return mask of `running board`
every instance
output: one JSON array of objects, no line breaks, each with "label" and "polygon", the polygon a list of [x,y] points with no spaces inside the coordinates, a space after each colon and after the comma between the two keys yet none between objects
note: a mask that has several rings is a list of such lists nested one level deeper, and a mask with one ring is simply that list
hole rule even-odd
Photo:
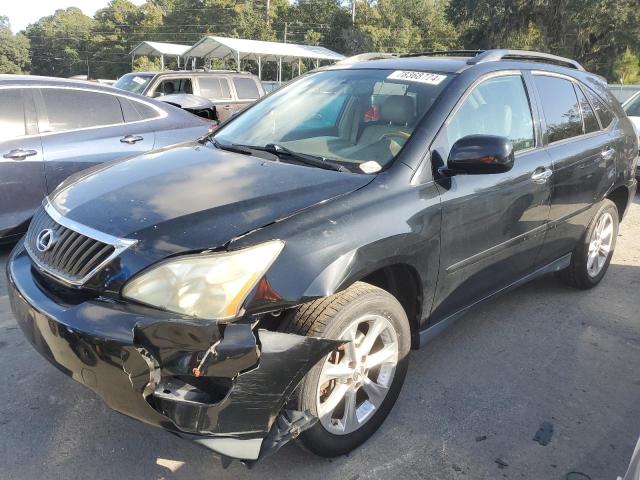
[{"label": "running board", "polygon": [[569,253],[549,264],[533,272],[511,284],[479,300],[433,325],[419,332],[415,339],[419,349],[423,347],[448,328],[472,308],[498,295],[512,290],[532,280],[549,273],[560,271],[570,266],[572,254]]}]

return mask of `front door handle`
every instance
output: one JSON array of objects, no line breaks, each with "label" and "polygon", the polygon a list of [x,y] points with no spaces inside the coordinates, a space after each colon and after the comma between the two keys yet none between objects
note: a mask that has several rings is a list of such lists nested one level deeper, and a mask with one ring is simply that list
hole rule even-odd
[{"label": "front door handle", "polygon": [[222,107],[225,110],[232,110],[233,108],[233,106],[231,105],[226,105]]},{"label": "front door handle", "polygon": [[612,147],[607,147],[606,149],[601,152],[601,158],[607,161],[612,159],[615,153],[615,149],[611,148]]},{"label": "front door handle", "polygon": [[19,149],[13,149],[3,155],[5,159],[19,160],[23,160],[27,157],[36,155],[38,151],[30,149],[26,150],[18,148]]},{"label": "front door handle", "polygon": [[532,174],[531,178],[533,182],[539,184],[543,184],[547,182],[549,178],[553,175],[553,170],[543,167],[539,167]]},{"label": "front door handle", "polygon": [[128,135],[120,139],[121,144],[122,143],[126,143],[132,145],[144,139],[142,136],[134,135]]}]

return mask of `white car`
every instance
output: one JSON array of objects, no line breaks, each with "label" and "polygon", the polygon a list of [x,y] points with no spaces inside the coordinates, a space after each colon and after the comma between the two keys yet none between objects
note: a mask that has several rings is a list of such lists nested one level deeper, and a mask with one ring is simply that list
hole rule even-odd
[{"label": "white car", "polygon": [[[637,133],[640,141],[640,92],[637,92],[625,102],[622,106],[627,115],[632,122],[635,128]],[[636,177],[640,179],[640,157],[638,160],[638,166],[636,170]]]},{"label": "white car", "polygon": [[631,459],[630,464],[626,473],[624,477],[618,477],[618,480],[640,480],[640,439],[639,439]]},{"label": "white car", "polygon": [[626,101],[621,105],[633,123],[637,131],[640,132],[640,91],[636,93]]}]

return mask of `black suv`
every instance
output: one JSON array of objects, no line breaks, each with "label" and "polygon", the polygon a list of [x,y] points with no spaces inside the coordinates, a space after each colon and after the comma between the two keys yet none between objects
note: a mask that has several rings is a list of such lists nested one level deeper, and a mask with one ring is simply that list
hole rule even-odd
[{"label": "black suv", "polygon": [[438,52],[328,67],[308,74],[268,96],[207,137],[90,171],[67,181],[47,199],[7,263],[10,297],[19,325],[36,349],[62,370],[98,393],[113,409],[201,443],[227,458],[255,461],[297,436],[310,450],[326,457],[346,453],[372,436],[392,408],[404,381],[410,349],[423,346],[438,332],[481,301],[551,271],[580,289],[595,287],[604,276],[613,253],[619,223],[636,191],[634,171],[639,144],[632,125],[602,79],[568,59],[530,52],[493,50],[482,52]]}]

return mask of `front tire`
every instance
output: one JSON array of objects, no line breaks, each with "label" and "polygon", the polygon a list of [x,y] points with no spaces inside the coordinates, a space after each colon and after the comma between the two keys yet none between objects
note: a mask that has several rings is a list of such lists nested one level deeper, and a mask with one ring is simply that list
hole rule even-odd
[{"label": "front tire", "polygon": [[606,199],[602,202],[582,239],[573,252],[570,266],[560,273],[560,278],[566,283],[574,287],[582,289],[589,289],[595,287],[605,275],[614,252],[619,224],[618,209],[611,200]]},{"label": "front tire", "polygon": [[331,353],[308,372],[298,389],[293,401],[296,409],[309,412],[320,419],[312,428],[302,433],[299,439],[308,450],[320,456],[333,457],[347,453],[366,441],[379,428],[395,403],[405,378],[411,341],[409,323],[404,309],[392,295],[377,287],[358,281],[343,292],[302,305],[284,324],[283,330],[287,332],[333,339],[349,339],[348,343]]}]

